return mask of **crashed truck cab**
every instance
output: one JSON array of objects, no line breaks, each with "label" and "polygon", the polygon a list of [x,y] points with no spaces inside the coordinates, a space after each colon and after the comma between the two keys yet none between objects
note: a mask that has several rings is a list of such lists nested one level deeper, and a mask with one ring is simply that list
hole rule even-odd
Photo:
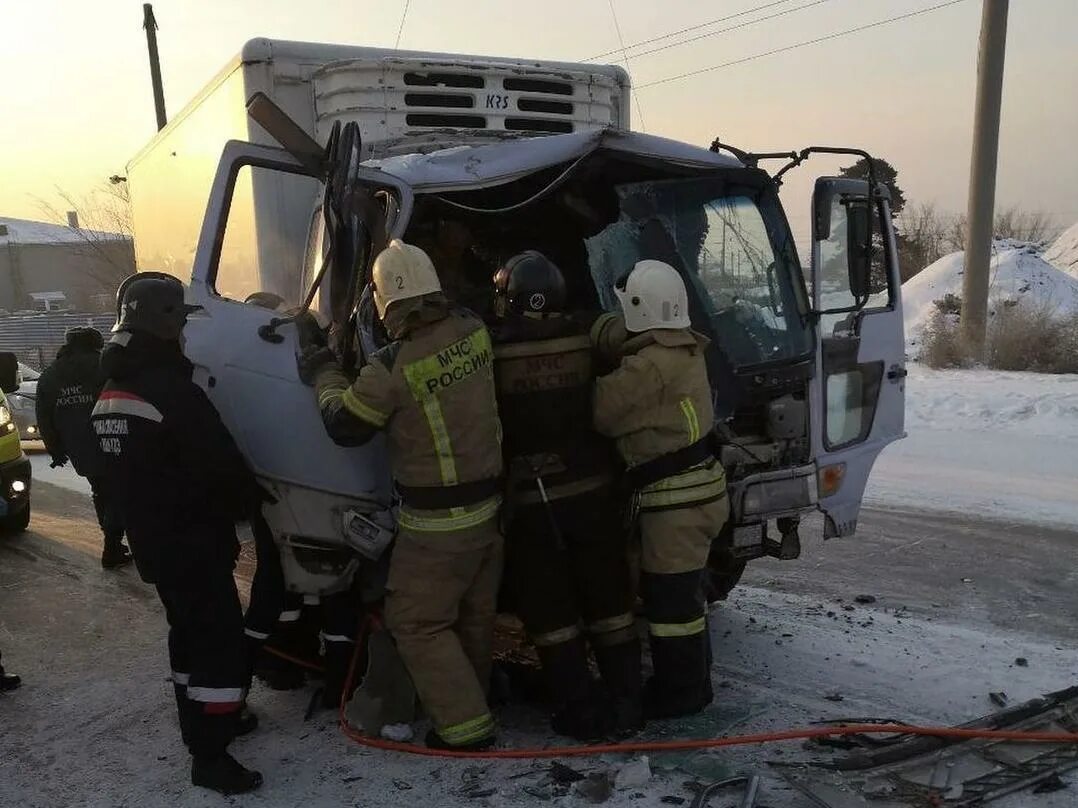
[{"label": "crashed truck cab", "polygon": [[[362,562],[357,538],[371,519],[385,525],[392,519],[393,485],[382,439],[358,448],[337,447],[326,434],[311,390],[298,379],[295,311],[308,307],[349,338],[340,344],[349,361],[360,365],[378,338],[363,299],[373,257],[390,237],[427,247],[453,296],[481,311],[498,261],[524,249],[539,249],[554,260],[566,274],[571,306],[579,310],[615,309],[612,285],[639,260],[650,257],[671,263],[687,282],[693,327],[711,339],[707,354],[717,417],[716,437],[728,476],[733,518],[714,545],[711,562],[717,597],[734,585],[746,560],[766,555],[791,558],[799,555],[798,526],[802,516],[821,510],[825,537],[853,534],[869,472],[882,447],[903,435],[904,349],[898,266],[887,193],[855,179],[820,178],[812,202],[812,250],[808,272],[802,269],[774,178],[741,152],[734,156],[610,127],[559,134],[502,138],[411,152],[399,144],[391,155],[362,160],[357,131],[347,126],[330,137],[332,159],[317,161],[291,141],[288,149],[229,141],[214,180],[190,279],[191,300],[205,308],[188,323],[186,351],[196,367],[196,379],[208,392],[259,478],[279,500],[265,512],[281,546],[290,588],[317,594],[344,586]],[[319,190],[302,257],[289,265],[246,252],[248,219],[229,216],[233,200],[253,171]]]}]

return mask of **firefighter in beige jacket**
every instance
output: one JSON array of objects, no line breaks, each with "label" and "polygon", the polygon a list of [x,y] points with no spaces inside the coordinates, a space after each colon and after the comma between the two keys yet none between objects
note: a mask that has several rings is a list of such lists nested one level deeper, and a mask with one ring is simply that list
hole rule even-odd
[{"label": "firefighter in beige jacket", "polygon": [[389,572],[386,620],[434,727],[426,742],[431,746],[474,749],[491,745],[495,726],[487,704],[496,598],[501,576],[503,544],[496,517],[501,501],[501,429],[496,407],[491,339],[482,322],[466,311],[452,308],[443,295],[433,264],[421,249],[395,240],[375,260],[373,269],[374,303],[393,342],[373,355],[354,380],[348,379],[325,349],[304,360],[305,376],[315,378],[319,405],[328,431],[339,445],[356,445],[368,441],[379,431],[386,431],[393,475],[402,500],[397,537]]},{"label": "firefighter in beige jacket", "polygon": [[[696,713],[711,702],[710,649],[705,620],[704,570],[710,547],[729,516],[724,472],[711,447],[713,407],[704,354],[706,339],[690,330],[687,295],[683,281],[672,267],[656,260],[640,261],[615,291],[622,307],[627,338],[621,346],[621,366],[595,383],[594,420],[597,431],[614,439],[628,469],[627,476],[633,490],[631,513],[641,541],[640,588],[648,624],[654,675],[644,691],[645,716],[659,718]],[[609,339],[611,320],[603,317],[593,327],[593,338],[599,348],[621,342]]]}]

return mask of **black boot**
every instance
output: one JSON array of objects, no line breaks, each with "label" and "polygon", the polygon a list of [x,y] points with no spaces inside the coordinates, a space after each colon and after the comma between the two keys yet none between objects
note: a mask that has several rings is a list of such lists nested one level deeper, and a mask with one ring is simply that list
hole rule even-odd
[{"label": "black boot", "polygon": [[595,740],[604,736],[608,731],[607,713],[600,704],[588,668],[586,647],[582,637],[577,637],[569,641],[548,646],[538,646],[537,650],[553,701],[552,728],[555,733],[583,741]]},{"label": "black boot", "polygon": [[685,637],[667,638],[651,637],[651,648],[654,676],[648,681],[643,694],[644,715],[647,720],[680,717],[701,712],[712,700],[708,651],[709,638],[706,631]]},{"label": "black boot", "polygon": [[263,778],[259,772],[246,769],[226,752],[222,752],[216,755],[197,755],[193,757],[191,776],[192,784],[213,790],[225,795],[241,794],[254,790],[262,784]]},{"label": "black boot", "polygon": [[610,646],[595,646],[595,655],[608,696],[609,724],[611,734],[617,737],[628,737],[644,727],[642,700],[641,652],[639,640],[634,640]]},{"label": "black boot", "polygon": [[103,569],[114,569],[122,567],[132,562],[132,557],[121,536],[106,536],[103,551],[101,558],[101,564]]},{"label": "black boot", "polygon": [[21,677],[15,674],[12,674],[0,672],[0,692],[13,691],[21,686]]}]

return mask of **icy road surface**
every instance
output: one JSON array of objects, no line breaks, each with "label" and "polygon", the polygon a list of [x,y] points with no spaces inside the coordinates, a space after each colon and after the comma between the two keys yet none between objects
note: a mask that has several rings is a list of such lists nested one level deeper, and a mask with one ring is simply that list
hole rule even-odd
[{"label": "icy road surface", "polygon": [[1045,524],[1078,526],[1078,375],[1056,375],[980,370],[935,371],[911,362],[907,382],[906,428],[909,436],[885,449],[870,477],[865,499],[872,504],[910,509],[931,509]]},{"label": "icy road surface", "polygon": [[[132,569],[106,575],[97,565],[100,541],[87,498],[43,482],[35,490],[35,515],[29,534],[0,540],[0,643],[6,665],[26,678],[23,689],[0,697],[0,806],[126,806],[178,808],[212,805],[287,807],[301,805],[408,806],[586,805],[581,797],[550,798],[546,763],[436,760],[361,749],[340,736],[328,712],[303,721],[310,690],[280,694],[256,687],[250,702],[263,718],[259,732],[234,744],[236,757],[262,770],[267,780],[261,792],[227,801],[188,786],[188,758],[179,741],[165,651],[165,622],[152,588],[140,582]],[[716,704],[698,719],[652,726],[649,737],[665,738],[780,729],[826,718],[883,716],[928,723],[958,723],[992,711],[989,691],[1005,691],[1013,702],[1074,684],[1078,665],[1072,621],[1078,610],[1078,532],[964,518],[869,510],[854,540],[827,542],[806,539],[804,557],[796,562],[762,562],[751,567],[745,584],[713,616]],[[644,783],[612,794],[608,806],[660,806],[667,795],[691,800],[686,781],[712,781],[732,774],[757,772],[766,777],[759,804],[773,808],[809,808],[806,800],[786,788],[771,763],[803,762],[816,756],[796,742],[748,749],[649,756],[653,773]],[[507,746],[551,744],[538,715],[519,708],[500,714]],[[1000,808],[1073,806],[1078,777],[1066,791],[1050,795],[1019,794],[996,803]],[[620,768],[625,757],[564,760],[580,771]],[[857,594],[873,594],[878,602],[867,606],[853,602]],[[716,808],[736,803],[736,793],[714,799]]]}]

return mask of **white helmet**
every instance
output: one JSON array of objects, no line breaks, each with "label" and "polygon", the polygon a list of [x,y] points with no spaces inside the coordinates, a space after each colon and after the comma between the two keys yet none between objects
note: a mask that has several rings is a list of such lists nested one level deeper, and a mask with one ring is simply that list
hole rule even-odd
[{"label": "white helmet", "polygon": [[626,330],[637,333],[653,329],[678,329],[690,327],[687,292],[683,280],[674,268],[666,263],[650,259],[637,262],[633,269],[623,281],[615,286],[614,290],[623,310]]},{"label": "white helmet", "polygon": [[375,259],[372,270],[373,298],[380,318],[384,318],[388,307],[395,302],[442,291],[441,285],[432,261],[425,251],[395,238]]}]

